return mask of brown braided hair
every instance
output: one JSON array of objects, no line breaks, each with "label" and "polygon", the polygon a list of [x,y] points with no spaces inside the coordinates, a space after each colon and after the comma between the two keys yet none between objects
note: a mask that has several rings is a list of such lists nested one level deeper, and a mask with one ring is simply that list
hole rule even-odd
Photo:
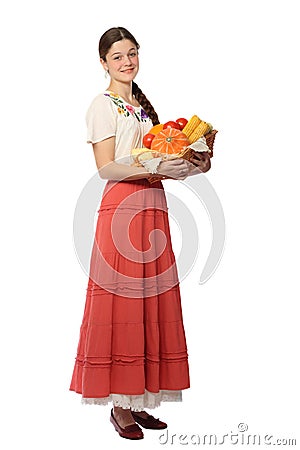
[{"label": "brown braided hair", "polygon": [[[99,45],[98,49],[100,58],[106,61],[106,56],[110,48],[114,43],[123,39],[129,39],[139,50],[140,46],[132,34],[126,29],[122,27],[114,27],[107,30],[101,37],[99,41]],[[152,121],[153,125],[160,124],[158,116],[153,106],[139,87],[135,82],[132,82],[132,92],[135,97],[144,110]]]},{"label": "brown braided hair", "polygon": [[132,91],[135,97],[152,121],[153,125],[159,124],[160,123],[158,117],[158,116],[152,105],[145,95],[136,83],[133,80],[132,85]]}]

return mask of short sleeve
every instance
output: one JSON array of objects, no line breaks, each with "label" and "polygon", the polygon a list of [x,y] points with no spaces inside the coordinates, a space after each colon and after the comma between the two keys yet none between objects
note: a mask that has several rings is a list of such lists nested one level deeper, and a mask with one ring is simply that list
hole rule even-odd
[{"label": "short sleeve", "polygon": [[109,97],[104,94],[100,94],[93,100],[90,106],[87,111],[86,115],[87,135],[87,143],[95,143],[100,142],[108,138],[116,135],[117,123],[117,117],[116,112],[111,101]]}]

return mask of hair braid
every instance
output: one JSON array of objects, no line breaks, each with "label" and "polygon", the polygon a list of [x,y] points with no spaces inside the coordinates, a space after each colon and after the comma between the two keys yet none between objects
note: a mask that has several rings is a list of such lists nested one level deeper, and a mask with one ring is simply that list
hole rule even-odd
[{"label": "hair braid", "polygon": [[154,108],[150,102],[142,91],[137,84],[133,81],[132,84],[132,91],[135,97],[147,114],[151,120],[154,126],[160,123],[159,120],[158,116]]}]

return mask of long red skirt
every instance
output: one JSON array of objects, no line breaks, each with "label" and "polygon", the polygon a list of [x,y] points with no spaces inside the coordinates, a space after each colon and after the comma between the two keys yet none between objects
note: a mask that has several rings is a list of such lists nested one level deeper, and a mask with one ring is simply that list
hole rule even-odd
[{"label": "long red skirt", "polygon": [[86,399],[104,398],[113,394],[140,395],[146,392],[157,393],[163,390],[182,390],[190,387],[188,357],[181,305],[180,290],[175,258],[172,247],[165,192],[161,181],[151,184],[145,179],[126,181],[117,181],[109,180],[106,184],[101,201],[90,264],[90,269],[84,314],[80,331],[79,341],[70,390],[80,393]]}]

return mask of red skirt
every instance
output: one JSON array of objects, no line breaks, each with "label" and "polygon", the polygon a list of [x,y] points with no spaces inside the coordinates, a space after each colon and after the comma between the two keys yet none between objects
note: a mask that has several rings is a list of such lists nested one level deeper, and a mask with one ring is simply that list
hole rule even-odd
[{"label": "red skirt", "polygon": [[140,395],[146,391],[157,393],[162,390],[182,390],[190,387],[188,357],[181,305],[180,290],[175,258],[172,247],[165,192],[161,181],[151,184],[145,179],[126,181],[117,181],[109,180],[106,184],[101,200],[92,252],[84,313],[80,333],[76,359],[71,382],[70,390],[81,394],[85,398],[105,398],[111,394]]}]

